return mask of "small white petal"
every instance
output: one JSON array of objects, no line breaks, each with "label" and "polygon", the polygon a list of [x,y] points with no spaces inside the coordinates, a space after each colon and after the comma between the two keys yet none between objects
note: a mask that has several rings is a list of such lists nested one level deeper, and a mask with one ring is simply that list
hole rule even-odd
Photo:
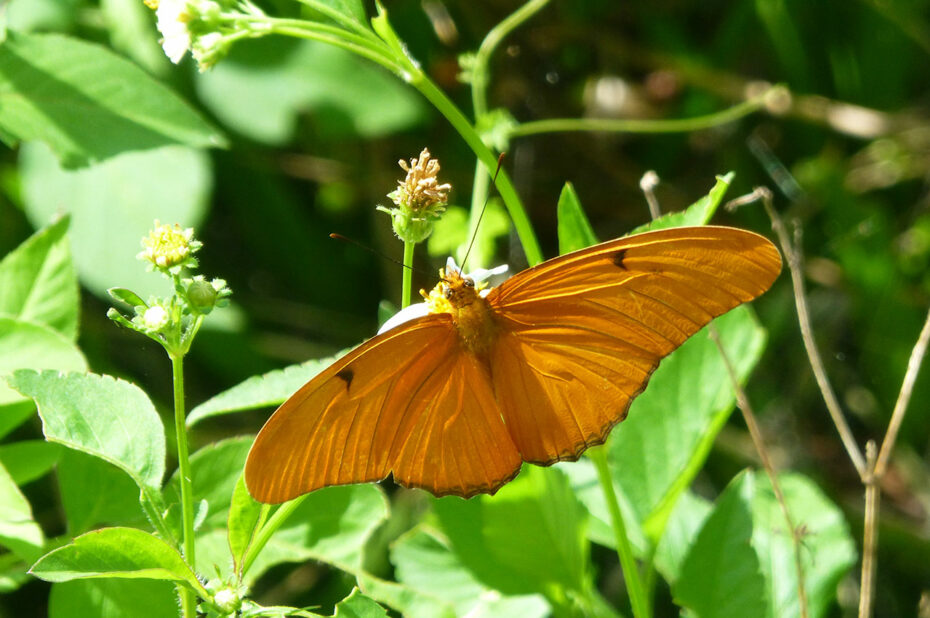
[{"label": "small white petal", "polygon": [[143,315],[143,321],[145,326],[153,330],[158,330],[164,327],[168,322],[168,315],[164,308],[157,305],[155,305],[146,309]]},{"label": "small white petal", "polygon": [[172,62],[177,64],[191,47],[191,36],[187,26],[188,17],[186,0],[161,0],[156,12],[157,20],[157,27],[163,38],[161,43],[165,53]]},{"label": "small white petal", "polygon": [[377,334],[381,334],[406,322],[416,318],[425,316],[429,314],[427,303],[415,303],[401,310],[386,321],[379,330]]}]

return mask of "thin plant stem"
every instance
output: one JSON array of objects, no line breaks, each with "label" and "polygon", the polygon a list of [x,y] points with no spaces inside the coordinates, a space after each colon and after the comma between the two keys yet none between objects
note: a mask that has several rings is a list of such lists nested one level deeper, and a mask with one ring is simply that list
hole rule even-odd
[{"label": "thin plant stem", "polygon": [[[183,553],[186,561],[192,569],[196,569],[194,529],[194,513],[192,492],[191,471],[185,422],[183,359],[183,354],[171,354],[173,380],[175,423],[178,456],[179,476],[179,483],[181,492]],[[196,601],[191,590],[181,587],[180,592],[183,618],[194,618],[196,610]]]},{"label": "thin plant stem", "polygon": [[725,366],[741,412],[755,447],[771,483],[777,501],[781,509],[793,542],[795,568],[797,576],[797,591],[801,618],[808,618],[808,605],[801,550],[802,546],[800,531],[793,522],[773,464],[770,457],[754,412],[750,404],[747,396],[739,381],[729,356],[724,348],[718,331],[712,322],[708,327],[708,334],[717,347]]},{"label": "thin plant stem", "polygon": [[874,475],[881,479],[884,475],[906,410],[923,360],[926,355],[930,338],[930,311],[928,311],[927,317],[910,356],[907,368],[895,406],[874,467]]},{"label": "thin plant stem", "polygon": [[[878,540],[878,523],[880,504],[880,478],[871,474],[865,481],[865,502],[862,569],[860,579],[860,590],[858,614],[858,618],[870,618],[872,614],[872,609],[874,594],[874,581],[876,569],[876,555]],[[870,470],[874,469],[876,462],[876,444],[870,440],[866,446],[867,464]]]},{"label": "thin plant stem", "polygon": [[600,482],[607,504],[617,547],[617,552],[623,573],[633,612],[634,618],[647,618],[651,617],[651,610],[641,581],[640,574],[632,550],[626,530],[624,519],[617,499],[609,469],[605,447],[600,446],[588,450],[588,455],[595,464]]},{"label": "thin plant stem", "polygon": [[[443,92],[421,72],[417,72],[411,79],[411,84],[440,111],[453,126],[487,169],[495,169],[498,158],[483,142],[480,136],[470,122]],[[502,168],[497,176],[496,186],[507,208],[528,261],[531,266],[542,262],[543,258],[542,252],[534,231],[521,201],[506,171]]]},{"label": "thin plant stem", "polygon": [[770,92],[780,87],[776,86],[761,95],[715,113],[691,118],[671,119],[624,119],[578,118],[550,119],[526,122],[515,126],[509,132],[510,138],[527,136],[543,133],[591,131],[596,132],[631,133],[644,133],[648,134],[690,132],[714,127],[729,123],[751,114],[764,107],[766,98]]},{"label": "thin plant stem", "polygon": [[249,546],[246,555],[243,560],[242,573],[246,574],[271,537],[300,505],[306,498],[310,494],[306,494],[281,505],[268,520],[258,533],[254,541]]},{"label": "thin plant stem", "polygon": [[401,309],[405,308],[410,305],[411,301],[412,271],[415,243],[407,241],[405,241],[404,246],[402,286],[402,294]]},{"label": "thin plant stem", "polygon": [[487,85],[489,81],[489,63],[491,55],[504,38],[547,4],[550,0],[530,0],[500,22],[488,32],[477,50],[472,71],[472,95],[473,109],[476,119],[487,113]]},{"label": "thin plant stem", "polygon": [[814,338],[804,286],[800,249],[793,244],[781,218],[773,207],[771,190],[760,186],[754,192],[756,199],[760,199],[772,223],[773,229],[777,235],[788,265],[792,281],[795,301],[802,338],[817,382],[821,391],[829,413],[846,451],[863,482],[867,477],[868,470],[866,462],[847,422],[845,416],[831,385]]},{"label": "thin plant stem", "polygon": [[[471,89],[473,113],[476,120],[488,113],[487,88],[489,81],[489,67],[490,59],[494,51],[504,38],[548,3],[550,0],[530,0],[490,30],[483,40],[476,52],[472,69]],[[489,171],[479,157],[475,165],[469,221],[468,239],[473,238],[476,233],[481,210],[487,198],[490,185]]]}]

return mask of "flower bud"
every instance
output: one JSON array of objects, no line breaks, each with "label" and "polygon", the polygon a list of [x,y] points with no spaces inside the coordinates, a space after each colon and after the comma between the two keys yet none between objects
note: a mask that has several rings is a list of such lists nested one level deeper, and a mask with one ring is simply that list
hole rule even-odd
[{"label": "flower bud", "polygon": [[217,290],[208,282],[202,279],[194,279],[187,288],[187,295],[192,307],[199,312],[206,313],[214,307],[217,299]]},{"label": "flower bud", "polygon": [[142,316],[142,321],[145,327],[153,331],[159,331],[169,324],[169,316],[166,310],[162,307],[158,305],[154,305],[145,309],[145,310]]}]

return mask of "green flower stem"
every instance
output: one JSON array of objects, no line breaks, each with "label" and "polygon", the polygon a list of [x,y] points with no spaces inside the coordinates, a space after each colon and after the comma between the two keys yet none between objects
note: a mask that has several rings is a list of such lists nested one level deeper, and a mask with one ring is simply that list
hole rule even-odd
[{"label": "green flower stem", "polygon": [[242,573],[246,574],[271,537],[300,505],[309,494],[306,494],[293,500],[282,504],[274,513],[260,530],[257,535],[254,542],[250,544],[246,554],[243,560]]},{"label": "green flower stem", "polygon": [[660,120],[644,119],[615,119],[581,118],[551,119],[527,122],[517,125],[511,129],[509,136],[513,138],[545,133],[586,131],[628,133],[648,133],[646,134],[689,132],[718,126],[729,123],[753,113],[764,107],[766,96],[780,86],[775,86],[763,94],[721,111],[706,115],[689,118]]},{"label": "green flower stem", "polygon": [[[483,207],[487,198],[491,179],[489,174],[482,162],[478,159],[475,166],[472,191],[472,198],[469,215],[469,224],[468,233],[466,239],[466,247],[476,235]],[[464,271],[466,268],[464,261],[468,256],[463,254],[457,257],[462,260],[461,267]],[[487,264],[477,264],[476,266],[480,268],[484,268],[488,266]]]},{"label": "green flower stem", "polygon": [[402,287],[402,294],[401,309],[405,308],[411,304],[412,272],[415,243],[404,240],[403,272]]},{"label": "green flower stem", "polygon": [[[489,64],[491,55],[505,37],[549,2],[549,0],[530,0],[490,30],[485,37],[476,53],[472,69],[471,86],[473,113],[476,120],[488,113],[487,96],[487,85],[489,81]],[[477,232],[481,211],[488,195],[490,172],[480,160],[476,162],[473,182],[471,206],[470,210],[468,239],[473,238]],[[487,266],[481,263],[481,267]]]},{"label": "green flower stem", "polygon": [[594,462],[611,517],[612,526],[614,531],[618,554],[635,618],[651,618],[651,613],[648,601],[643,588],[636,562],[633,555],[622,514],[620,510],[609,469],[605,447],[601,446],[589,449],[588,455]]},{"label": "green flower stem", "polygon": [[352,35],[341,30],[337,33],[331,34],[324,29],[309,26],[309,22],[298,20],[267,18],[258,19],[250,17],[249,21],[258,21],[269,25],[271,33],[280,35],[319,41],[336,46],[366,58],[395,73],[400,74],[403,69],[390,57],[385,55],[385,49],[376,48],[366,39]]},{"label": "green flower stem", "polygon": [[472,70],[472,91],[473,111],[476,119],[487,113],[487,97],[486,92],[489,81],[489,61],[493,52],[504,38],[547,4],[550,0],[530,0],[491,29],[485,37],[475,55],[475,64]]},{"label": "green flower stem", "polygon": [[[445,94],[420,70],[410,77],[410,84],[423,94],[447,119],[459,133],[486,168],[493,170],[497,165],[497,158],[485,144],[471,123]],[[506,172],[503,168],[498,175],[496,185],[510,215],[528,261],[531,266],[543,261],[542,251],[521,201]]]},{"label": "green flower stem", "polygon": [[[174,394],[175,424],[177,443],[180,487],[181,491],[183,538],[183,551],[185,559],[192,569],[196,569],[195,556],[194,529],[194,514],[191,479],[191,472],[185,423],[183,365],[183,355],[171,354]],[[196,601],[192,591],[183,587],[180,592],[183,618],[193,618],[196,613]]]}]

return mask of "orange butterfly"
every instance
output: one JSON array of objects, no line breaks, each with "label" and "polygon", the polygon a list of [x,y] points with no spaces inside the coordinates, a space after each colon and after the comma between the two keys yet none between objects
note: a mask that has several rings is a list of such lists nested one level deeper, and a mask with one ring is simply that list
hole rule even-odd
[{"label": "orange butterfly", "polygon": [[780,271],[782,259],[772,243],[760,235],[732,228],[707,226],[668,229],[622,238],[558,257],[515,275],[487,293],[458,271],[447,272],[427,300],[432,313],[405,323],[367,341],[308,382],[273,414],[256,438],[246,462],[245,477],[250,494],[262,502],[279,503],[325,486],[384,480],[390,474],[403,486],[424,488],[435,495],[493,493],[514,477],[524,461],[542,466],[578,458],[587,448],[603,443],[612,427],[624,419],[631,402],[645,387],[658,362],[715,317],[766,292]]}]

